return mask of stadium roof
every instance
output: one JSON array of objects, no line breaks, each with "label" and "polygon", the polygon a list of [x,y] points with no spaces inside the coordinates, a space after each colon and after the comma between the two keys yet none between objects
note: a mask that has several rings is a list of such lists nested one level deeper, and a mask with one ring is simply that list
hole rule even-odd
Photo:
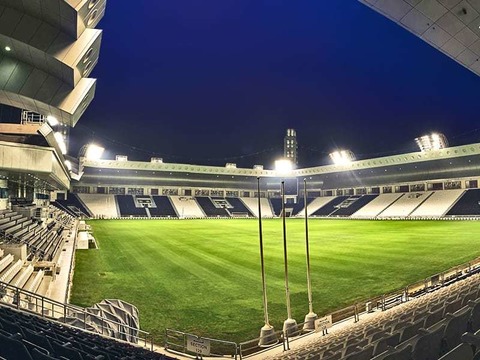
[{"label": "stadium roof", "polygon": [[480,76],[480,0],[358,0],[411,32],[476,74]]}]

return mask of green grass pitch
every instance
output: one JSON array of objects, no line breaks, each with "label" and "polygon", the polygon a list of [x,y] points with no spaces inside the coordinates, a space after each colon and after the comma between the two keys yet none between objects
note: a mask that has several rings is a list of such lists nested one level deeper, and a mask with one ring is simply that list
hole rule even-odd
[{"label": "green grass pitch", "polygon": [[[236,219],[232,220],[96,220],[90,222],[100,249],[77,251],[71,303],[83,306],[89,306],[105,298],[120,298],[139,307],[141,327],[160,338],[167,327],[200,335],[239,342],[257,337],[263,322],[258,232],[258,221],[253,219]],[[480,256],[480,221],[367,221],[310,219],[309,224],[314,310],[321,315],[373,296],[398,289],[431,275]],[[282,223],[280,219],[263,220],[268,302],[271,323],[279,331],[286,316],[283,258]],[[287,219],[290,288],[293,317],[300,323],[308,310],[305,256],[304,220]]]}]

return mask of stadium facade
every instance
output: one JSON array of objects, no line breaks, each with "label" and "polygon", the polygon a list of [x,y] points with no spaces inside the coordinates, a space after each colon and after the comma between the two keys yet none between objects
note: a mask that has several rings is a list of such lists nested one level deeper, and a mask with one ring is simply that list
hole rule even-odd
[{"label": "stadium facade", "polygon": [[[344,165],[331,165],[293,170],[287,174],[272,170],[267,170],[149,162],[81,159],[82,178],[71,185],[74,193],[138,195],[161,195],[170,194],[190,196],[207,189],[211,193],[235,191],[238,196],[255,197],[258,176],[262,179],[262,197],[278,196],[281,181],[285,179],[294,179],[300,183],[307,178],[309,197],[340,195],[357,195],[399,192],[425,190],[440,190],[454,188],[477,188],[479,177],[480,143],[424,152],[418,152],[357,161]],[[296,194],[301,195],[302,185]]]}]

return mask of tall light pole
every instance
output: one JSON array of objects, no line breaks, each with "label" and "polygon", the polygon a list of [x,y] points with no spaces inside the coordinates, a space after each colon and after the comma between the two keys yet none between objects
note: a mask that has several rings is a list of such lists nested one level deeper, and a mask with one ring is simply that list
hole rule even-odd
[{"label": "tall light pole", "polygon": [[309,313],[305,317],[303,329],[305,331],[311,331],[315,330],[315,321],[318,317],[316,313],[314,313],[313,308],[312,286],[311,283],[310,260],[309,241],[308,218],[307,190],[307,181],[308,180],[304,179],[304,198],[305,220],[305,233],[306,255],[307,277],[307,288],[309,309]]},{"label": "tall light pole", "polygon": [[259,230],[259,237],[260,253],[261,267],[262,289],[263,300],[264,322],[264,326],[261,328],[259,341],[258,345],[261,347],[266,347],[274,344],[278,341],[275,334],[274,327],[270,325],[269,321],[268,310],[268,305],[266,287],[265,267],[264,260],[263,238],[262,221],[261,205],[260,188],[260,177],[257,177],[257,186],[258,208]]},{"label": "tall light pole", "polygon": [[284,322],[283,327],[283,331],[286,336],[292,336],[296,335],[297,331],[297,323],[292,317],[290,300],[290,296],[288,276],[288,267],[287,244],[286,225],[285,202],[285,183],[283,180],[281,183],[282,209],[283,236],[284,258],[285,282],[286,299],[287,313],[287,318]]}]

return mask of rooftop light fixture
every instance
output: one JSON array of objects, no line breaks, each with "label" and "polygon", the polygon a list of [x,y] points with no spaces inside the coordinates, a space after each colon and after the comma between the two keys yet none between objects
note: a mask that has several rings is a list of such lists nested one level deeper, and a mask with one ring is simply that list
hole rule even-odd
[{"label": "rooftop light fixture", "polygon": [[334,164],[335,165],[347,165],[354,161],[355,161],[355,156],[353,152],[349,150],[338,150],[329,154],[329,156]]},{"label": "rooftop light fixture", "polygon": [[275,171],[281,174],[287,174],[292,172],[293,168],[293,164],[291,160],[285,159],[280,159],[275,161]]},{"label": "rooftop light fixture", "polygon": [[434,150],[439,150],[448,147],[448,142],[444,134],[440,133],[431,133],[433,134],[423,136],[415,139],[415,141],[419,148],[421,152],[424,152]]},{"label": "rooftop light fixture", "polygon": [[97,161],[95,160],[100,160],[101,156],[102,156],[105,149],[102,147],[92,143],[93,144],[89,144],[85,153],[85,158],[88,160]]}]

